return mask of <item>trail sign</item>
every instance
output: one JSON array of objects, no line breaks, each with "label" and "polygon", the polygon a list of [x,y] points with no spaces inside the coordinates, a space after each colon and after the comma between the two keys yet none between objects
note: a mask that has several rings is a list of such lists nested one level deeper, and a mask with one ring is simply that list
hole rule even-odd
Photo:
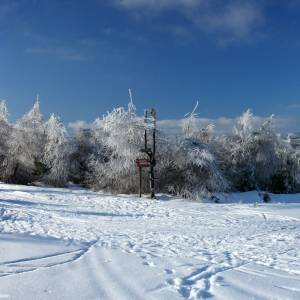
[{"label": "trail sign", "polygon": [[135,161],[138,167],[149,167],[150,165],[150,161],[146,159],[136,159],[136,161]]}]

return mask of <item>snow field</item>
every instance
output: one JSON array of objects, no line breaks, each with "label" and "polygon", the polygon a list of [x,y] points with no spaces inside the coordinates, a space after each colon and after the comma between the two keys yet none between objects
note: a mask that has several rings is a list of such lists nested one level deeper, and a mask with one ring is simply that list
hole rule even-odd
[{"label": "snow field", "polygon": [[79,189],[58,189],[8,185],[0,184],[0,295],[8,295],[13,299],[85,299],[294,299],[300,299],[300,195],[284,196],[272,196],[273,201],[282,203],[255,203],[261,199],[256,192],[235,194],[222,198],[223,204],[198,203],[164,196],[159,201],[122,195],[118,196]]}]

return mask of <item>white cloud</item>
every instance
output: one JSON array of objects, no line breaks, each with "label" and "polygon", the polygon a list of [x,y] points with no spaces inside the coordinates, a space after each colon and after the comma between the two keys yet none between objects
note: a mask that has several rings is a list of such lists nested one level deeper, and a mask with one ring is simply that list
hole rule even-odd
[{"label": "white cloud", "polygon": [[192,8],[197,7],[203,3],[205,1],[199,0],[115,0],[115,3],[120,6],[128,9],[145,8],[146,8],[154,10],[163,10],[173,8]]},{"label": "white cloud", "polygon": [[[205,127],[210,124],[214,124],[214,131],[216,135],[229,134],[233,132],[234,125],[236,124],[237,118],[219,117],[221,118],[199,118],[198,121],[200,127]],[[300,125],[300,121],[296,119],[289,117],[276,117],[275,120],[275,130],[280,133],[299,132]],[[182,119],[176,119],[172,120],[162,120],[158,122],[158,128],[165,132],[169,135],[180,135],[182,131],[181,129]],[[254,116],[254,127],[258,127],[264,122],[265,122],[267,118],[258,116]]]},{"label": "white cloud", "polygon": [[[233,132],[233,129],[237,121],[237,118],[220,117],[218,118],[198,118],[200,128],[203,128],[210,124],[214,124],[214,133],[217,135],[229,134]],[[280,133],[295,133],[299,132],[300,124],[300,120],[290,117],[275,117],[275,130]],[[158,129],[163,131],[166,135],[176,136],[176,135],[180,136],[182,133],[181,124],[182,126],[183,119],[167,119],[163,120],[158,120]],[[70,122],[68,126],[73,132],[77,132],[82,129],[94,128],[95,123],[89,123],[83,120],[79,120],[74,122]],[[254,116],[254,128],[260,127],[259,126],[268,119],[266,117]]]},{"label": "white cloud", "polygon": [[71,122],[68,124],[68,129],[69,127],[72,131],[76,132],[80,131],[79,130],[92,128],[93,124],[89,123],[86,123],[88,122],[81,120],[77,120],[79,121]]},{"label": "white cloud", "polygon": [[[242,1],[238,0],[224,1],[213,0],[209,1],[199,0],[114,0],[114,4],[120,8],[125,9],[135,14],[147,14],[150,16],[164,15],[162,14],[169,10],[174,10],[184,18],[187,22],[186,27],[195,32],[203,32],[211,35],[216,39],[219,44],[225,46],[233,42],[251,40],[257,31],[264,23],[265,19],[263,7],[263,3],[256,1]],[[183,24],[171,24],[177,28]]]},{"label": "white cloud", "polygon": [[[198,121],[199,127],[203,127],[203,128],[210,124],[214,124],[214,132],[219,135],[224,134],[231,133],[236,119],[230,118],[221,117],[221,118],[212,119],[208,118],[199,118]],[[173,120],[162,120],[158,122],[158,128],[165,132],[169,135],[180,135],[182,132],[181,126],[183,121],[183,119],[175,119]]]},{"label": "white cloud", "polygon": [[199,27],[204,30],[216,33],[218,36],[218,41],[222,43],[246,39],[250,38],[253,33],[264,23],[264,16],[261,8],[258,6],[250,2],[241,4],[240,2],[232,2],[217,12],[214,12],[210,14],[201,16],[196,16],[194,20]]}]

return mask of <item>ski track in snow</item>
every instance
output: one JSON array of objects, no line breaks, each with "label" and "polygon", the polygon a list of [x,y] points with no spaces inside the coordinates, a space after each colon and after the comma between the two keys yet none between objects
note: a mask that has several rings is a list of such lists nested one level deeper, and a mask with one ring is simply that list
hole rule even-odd
[{"label": "ski track in snow", "polygon": [[15,260],[0,262],[0,277],[8,276],[26,272],[34,271],[43,268],[49,268],[54,266],[61,265],[71,262],[74,262],[81,257],[86,254],[95,243],[89,243],[91,244],[81,245],[81,248],[71,251],[66,251],[62,252],[54,253],[44,256],[40,256],[25,258]]},{"label": "ski track in snow", "polygon": [[[281,212],[280,207],[286,209],[288,204],[244,204],[234,203],[220,204],[196,203],[169,197],[164,201],[137,198],[128,196],[115,196],[103,193],[96,193],[80,189],[61,189],[18,186],[0,184],[0,232],[26,236],[33,238],[52,238],[70,245],[71,249],[40,255],[0,261],[0,295],[1,293],[1,278],[77,262],[98,248],[116,250],[139,257],[142,267],[154,269],[164,274],[165,280],[151,291],[167,290],[176,292],[183,299],[203,299],[213,297],[225,300],[224,292],[220,293],[229,282],[236,286],[228,299],[237,299],[241,296],[258,299],[300,299],[300,215],[295,217]],[[283,283],[277,284],[273,294],[256,293],[255,288],[249,290],[244,281],[238,279],[232,280],[233,273],[236,279],[241,276],[258,282],[268,278],[275,277]],[[116,264],[108,264],[103,267],[107,277],[112,277],[123,270]],[[125,274],[122,279],[118,276],[119,290],[129,289],[133,282],[124,279]],[[137,287],[133,287],[136,299],[145,299]],[[107,291],[108,299],[121,296]],[[98,281],[102,280],[104,275],[94,274]],[[295,206],[300,213],[300,203]],[[94,261],[97,257],[90,256]]]}]

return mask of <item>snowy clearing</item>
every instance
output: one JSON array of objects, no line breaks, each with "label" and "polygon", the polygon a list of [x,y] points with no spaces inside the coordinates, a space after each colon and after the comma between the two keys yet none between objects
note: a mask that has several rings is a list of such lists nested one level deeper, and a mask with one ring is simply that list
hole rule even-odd
[{"label": "snowy clearing", "polygon": [[223,197],[224,204],[197,203],[162,195],[159,201],[122,195],[118,196],[78,189],[60,189],[0,184],[0,298],[17,299],[223,299],[300,299],[300,195],[271,195],[272,203],[263,204],[257,192],[239,193]]}]

